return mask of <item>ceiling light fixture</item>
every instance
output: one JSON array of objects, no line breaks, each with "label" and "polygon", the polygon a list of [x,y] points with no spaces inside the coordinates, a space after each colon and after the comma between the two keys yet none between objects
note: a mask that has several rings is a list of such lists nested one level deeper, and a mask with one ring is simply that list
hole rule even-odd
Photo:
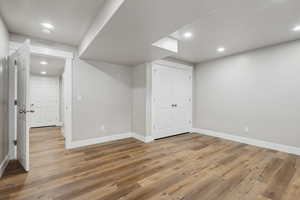
[{"label": "ceiling light fixture", "polygon": [[46,75],[48,73],[46,71],[42,71],[41,73],[42,75]]},{"label": "ceiling light fixture", "polygon": [[41,30],[43,31],[41,32],[43,32],[47,34],[51,34],[53,32],[50,30],[45,28]]},{"label": "ceiling light fixture", "polygon": [[49,23],[43,22],[45,23],[41,23],[42,26],[47,29],[53,30],[54,29],[54,25],[53,25]]},{"label": "ceiling light fixture", "polygon": [[41,61],[40,64],[43,65],[47,65],[49,63],[45,61]]},{"label": "ceiling light fixture", "polygon": [[293,28],[293,31],[300,31],[300,25],[296,26]]},{"label": "ceiling light fixture", "polygon": [[216,50],[219,52],[224,52],[226,49],[224,47],[220,47]]},{"label": "ceiling light fixture", "polygon": [[183,34],[184,38],[188,39],[192,37],[194,35],[190,32],[186,32]]}]

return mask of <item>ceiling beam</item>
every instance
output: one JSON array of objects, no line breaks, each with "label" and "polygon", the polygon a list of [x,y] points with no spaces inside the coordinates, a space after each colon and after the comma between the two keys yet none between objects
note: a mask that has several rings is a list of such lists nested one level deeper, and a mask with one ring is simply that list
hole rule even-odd
[{"label": "ceiling beam", "polygon": [[115,13],[124,2],[126,0],[105,0],[98,14],[88,30],[85,35],[79,47],[79,56],[81,56],[83,52],[87,49],[90,44],[97,36],[103,28],[109,21]]}]

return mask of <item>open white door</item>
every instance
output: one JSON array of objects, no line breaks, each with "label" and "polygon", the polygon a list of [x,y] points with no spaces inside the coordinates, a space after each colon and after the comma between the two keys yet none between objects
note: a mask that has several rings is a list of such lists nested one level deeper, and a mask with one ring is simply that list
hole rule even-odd
[{"label": "open white door", "polygon": [[17,51],[10,56],[10,60],[11,64],[16,66],[17,72],[17,158],[20,163],[26,171],[29,171],[29,129],[30,125],[29,121],[31,112],[30,109],[29,86],[30,72],[29,74],[30,66],[30,42],[28,39]]}]

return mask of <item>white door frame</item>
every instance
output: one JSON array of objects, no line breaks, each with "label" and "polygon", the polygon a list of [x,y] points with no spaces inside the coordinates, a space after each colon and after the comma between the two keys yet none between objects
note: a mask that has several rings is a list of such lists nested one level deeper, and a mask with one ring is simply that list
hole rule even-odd
[{"label": "white door frame", "polygon": [[[50,48],[49,47],[45,47],[30,45],[30,52],[34,54],[57,57],[60,58],[65,59],[65,72],[64,85],[65,83],[64,91],[64,124],[65,144],[65,149],[71,149],[72,133],[72,65],[74,56],[73,52],[64,51]],[[10,123],[9,127],[10,143],[13,144],[13,140],[15,140],[15,127],[16,123]],[[23,44],[16,42],[9,42],[9,49],[11,55],[16,50]],[[10,159],[16,159],[16,151],[12,144],[11,147],[9,150]],[[9,110],[11,111],[15,110],[15,106],[13,104],[9,104]],[[9,94],[11,94],[15,92],[14,88],[10,88]],[[16,122],[16,119],[10,118],[9,120]]]},{"label": "white door frame", "polygon": [[[17,88],[17,71],[15,66],[9,66],[9,98],[8,102],[9,112],[9,156],[10,161],[11,159],[15,159],[17,158],[16,151],[16,147],[14,143],[14,141],[17,137],[16,133],[17,123],[16,125],[17,119],[17,107],[15,104],[15,100],[17,97],[17,92],[16,94]],[[10,55],[15,51],[10,51],[9,55]]]}]

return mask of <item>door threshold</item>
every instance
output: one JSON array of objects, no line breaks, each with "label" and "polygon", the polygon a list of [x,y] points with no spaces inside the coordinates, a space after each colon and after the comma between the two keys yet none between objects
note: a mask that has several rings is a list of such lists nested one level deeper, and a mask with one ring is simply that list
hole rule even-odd
[{"label": "door threshold", "polygon": [[154,139],[156,140],[160,140],[174,137],[182,135],[192,133],[190,132],[186,132],[184,133],[180,133],[178,134],[165,137]]}]

